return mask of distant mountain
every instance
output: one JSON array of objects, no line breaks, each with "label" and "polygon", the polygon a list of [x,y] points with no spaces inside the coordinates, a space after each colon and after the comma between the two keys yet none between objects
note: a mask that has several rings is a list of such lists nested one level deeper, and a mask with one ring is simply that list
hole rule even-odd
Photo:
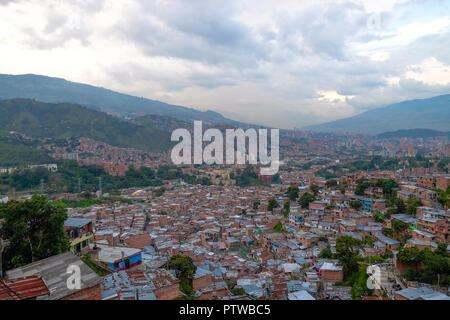
[{"label": "distant mountain", "polygon": [[156,129],[144,127],[109,115],[102,112],[87,109],[81,106],[67,103],[51,104],[28,99],[14,99],[10,100],[0,100],[0,129],[11,131],[17,131],[38,138],[55,138],[86,137],[120,147],[131,147],[152,152],[166,151],[172,144],[168,133]]},{"label": "distant mountain", "polygon": [[417,129],[410,129],[402,130],[387,132],[377,135],[377,138],[381,139],[396,138],[405,138],[403,137],[412,138],[430,138],[446,136],[446,137],[450,138],[450,131],[445,132],[428,129],[423,129],[419,128]]},{"label": "distant mountain", "polygon": [[419,128],[446,131],[450,131],[450,95],[443,95],[430,98],[411,100],[389,105],[385,107],[371,110],[355,116],[326,123],[302,128],[308,130],[327,132],[343,132],[373,134],[379,134],[384,132]]},{"label": "distant mountain", "polygon": [[91,109],[107,112],[116,115],[132,118],[148,114],[167,116],[190,122],[194,120],[201,120],[206,123],[219,124],[235,123],[235,121],[226,118],[214,111],[201,111],[190,108],[168,104],[163,102],[142,98],[120,93],[103,88],[79,83],[72,82],[62,79],[30,74],[24,75],[12,75],[0,74],[0,99],[27,98],[49,103],[72,103],[81,105]]}]

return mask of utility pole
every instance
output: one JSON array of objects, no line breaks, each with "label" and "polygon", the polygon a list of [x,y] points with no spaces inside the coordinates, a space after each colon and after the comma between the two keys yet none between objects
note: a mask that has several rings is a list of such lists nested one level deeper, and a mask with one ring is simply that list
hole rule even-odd
[{"label": "utility pole", "polygon": [[40,193],[43,194],[44,192],[44,179],[40,179]]},{"label": "utility pole", "polygon": [[81,193],[81,178],[78,178],[78,193]]}]

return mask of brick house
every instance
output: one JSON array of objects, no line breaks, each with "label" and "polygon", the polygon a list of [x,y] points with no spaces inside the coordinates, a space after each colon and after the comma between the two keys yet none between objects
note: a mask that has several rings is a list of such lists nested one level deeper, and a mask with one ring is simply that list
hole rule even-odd
[{"label": "brick house", "polygon": [[342,281],[344,276],[344,272],[342,267],[338,266],[335,262],[325,262],[320,269],[320,276],[323,282],[335,282]]},{"label": "brick house", "polygon": [[130,235],[125,239],[124,240],[127,247],[134,248],[142,248],[142,247],[150,245],[151,241],[149,233],[142,233],[140,234]]},{"label": "brick house", "polygon": [[309,232],[298,232],[297,234],[296,232],[295,239],[298,240],[301,244],[301,245],[307,248],[313,247],[314,246],[319,242],[319,238],[321,238],[317,235]]},{"label": "brick house", "polygon": [[213,275],[211,271],[198,267],[194,276],[193,283],[192,283],[194,290],[198,291],[199,290],[203,289],[209,286],[213,283]]}]

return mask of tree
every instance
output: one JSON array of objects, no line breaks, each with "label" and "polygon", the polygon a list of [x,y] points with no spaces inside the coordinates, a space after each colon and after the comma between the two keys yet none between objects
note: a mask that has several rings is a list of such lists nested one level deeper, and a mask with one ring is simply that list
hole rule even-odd
[{"label": "tree", "polygon": [[67,218],[66,210],[60,205],[50,202],[43,196],[35,195],[29,200],[21,202],[12,200],[0,207],[0,215],[4,220],[0,236],[5,239],[9,239],[9,244],[5,252],[5,268],[17,267],[58,254],[68,251],[70,245],[63,228],[64,222]]},{"label": "tree", "polygon": [[281,222],[279,222],[275,225],[274,230],[274,231],[279,232],[281,232],[283,230],[283,226]]},{"label": "tree", "polygon": [[406,230],[408,226],[403,222],[399,220],[395,219],[392,219],[391,223],[393,231],[397,233],[398,233],[402,232]]},{"label": "tree", "polygon": [[447,244],[444,242],[440,242],[438,245],[438,246],[434,252],[435,253],[444,257],[446,257],[448,256],[447,249]]},{"label": "tree", "polygon": [[335,179],[331,179],[327,181],[326,184],[327,188],[331,188],[337,186],[337,180]]},{"label": "tree", "polygon": [[197,269],[191,257],[187,256],[183,256],[178,254],[172,256],[167,263],[167,268],[170,270],[175,270],[175,273],[178,279],[180,279],[180,290],[188,295],[191,295],[195,292],[192,288],[192,281],[194,276]]},{"label": "tree", "polygon": [[383,256],[384,259],[393,258],[393,252],[389,249],[388,248]]},{"label": "tree", "polygon": [[284,216],[287,217],[289,215],[290,211],[290,202],[288,201],[286,202],[285,202],[283,206],[284,212]]},{"label": "tree", "polygon": [[427,248],[420,250],[414,247],[410,248],[404,248],[399,251],[397,257],[400,262],[409,266],[410,271],[405,274],[405,278],[409,280],[418,281],[432,284],[436,284],[439,280],[440,285],[448,286],[450,283],[450,260],[447,256],[442,256],[439,251],[437,252],[433,252]]},{"label": "tree", "polygon": [[235,296],[240,296],[245,294],[245,290],[243,288],[239,287],[234,287],[231,291],[232,295]]},{"label": "tree", "polygon": [[373,238],[369,236],[365,236],[363,240],[363,243],[372,247],[374,242]]},{"label": "tree", "polygon": [[443,206],[448,208],[449,206],[450,208],[450,187],[449,187],[445,190],[447,191],[443,191],[439,189],[438,188],[439,196],[437,197],[437,201]]},{"label": "tree", "polygon": [[344,272],[344,276],[347,277],[358,270],[358,265],[357,258],[359,251],[362,248],[362,244],[360,240],[353,238],[349,236],[343,236],[338,238],[336,242],[336,257],[338,258],[340,263],[343,267]]},{"label": "tree", "polygon": [[376,187],[382,188],[384,196],[387,198],[392,196],[395,195],[395,191],[398,186],[398,185],[394,180],[390,179],[380,179],[373,185]]},{"label": "tree", "polygon": [[288,189],[288,196],[291,201],[295,201],[298,197],[298,193],[299,191],[297,186],[290,186]]},{"label": "tree", "polygon": [[384,215],[380,212],[376,213],[373,216],[373,217],[375,221],[376,222],[383,223],[384,221]]},{"label": "tree", "polygon": [[389,208],[388,208],[386,212],[385,217],[388,218],[395,214],[397,214],[397,209],[393,207]]},{"label": "tree", "polygon": [[155,193],[155,196],[158,197],[162,196],[166,190],[166,188],[164,187],[160,187],[162,188],[158,188]]},{"label": "tree", "polygon": [[407,202],[406,213],[414,216],[416,215],[417,206],[418,207],[423,205],[420,199],[415,199],[417,200],[408,200]]},{"label": "tree", "polygon": [[406,206],[404,202],[401,198],[397,198],[396,202],[395,203],[397,209],[397,213],[401,214],[406,212]]},{"label": "tree", "polygon": [[325,248],[320,252],[318,257],[320,258],[327,259],[331,259],[333,258],[333,254],[331,250],[331,246],[329,245]]},{"label": "tree", "polygon": [[320,187],[314,184],[313,183],[310,187],[310,189],[313,193],[316,197],[318,193],[318,192],[320,188]]},{"label": "tree", "polygon": [[350,207],[351,207],[357,210],[361,207],[361,202],[358,200],[353,200],[349,202]]},{"label": "tree", "polygon": [[362,180],[360,180],[357,185],[355,189],[355,194],[358,195],[364,195],[364,191],[371,185],[369,182]]},{"label": "tree", "polygon": [[268,211],[272,211],[273,213],[273,209],[278,207],[279,205],[279,204],[275,198],[271,198],[270,200],[269,198],[268,205]]},{"label": "tree", "polygon": [[315,197],[309,193],[307,192],[306,191],[300,198],[298,202],[302,207],[303,208],[307,208],[309,205],[309,203],[314,201],[315,199]]},{"label": "tree", "polygon": [[277,174],[273,175],[272,182],[273,184],[277,184],[281,183],[281,181],[279,173],[275,173]]},{"label": "tree", "polygon": [[261,201],[255,200],[253,203],[253,209],[256,210],[259,208],[260,202]]},{"label": "tree", "polygon": [[350,291],[353,300],[361,300],[363,296],[367,296],[371,294],[371,290],[367,288],[367,281],[368,277],[367,270],[367,265],[362,265],[358,267],[354,274],[352,274],[350,281],[352,287]]}]

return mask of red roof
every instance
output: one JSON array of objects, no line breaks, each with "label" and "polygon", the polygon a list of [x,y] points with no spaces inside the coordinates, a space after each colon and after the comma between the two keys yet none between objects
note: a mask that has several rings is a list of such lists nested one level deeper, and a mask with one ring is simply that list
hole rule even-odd
[{"label": "red roof", "polygon": [[27,276],[29,277],[10,279],[0,280],[0,300],[5,300],[9,299],[14,300],[28,299],[47,294],[49,294],[49,290],[44,282],[40,277],[36,276]]}]

